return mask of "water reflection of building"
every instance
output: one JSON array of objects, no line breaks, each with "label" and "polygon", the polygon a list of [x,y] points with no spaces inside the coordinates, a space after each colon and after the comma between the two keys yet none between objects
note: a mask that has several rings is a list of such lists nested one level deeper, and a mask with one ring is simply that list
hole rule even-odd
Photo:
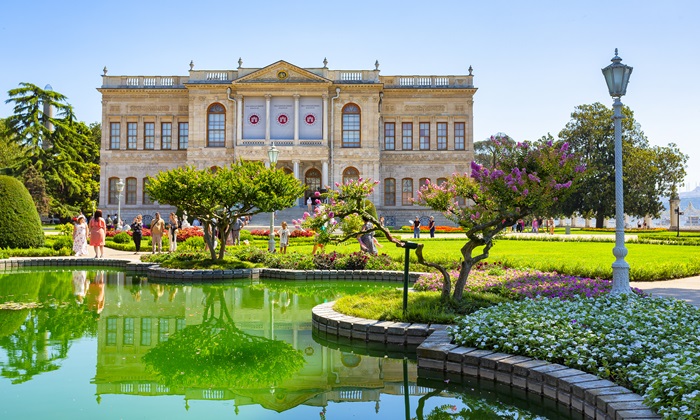
[{"label": "water reflection of building", "polygon": [[[236,406],[255,404],[281,413],[298,405],[325,406],[329,402],[355,401],[376,402],[379,411],[380,394],[404,395],[404,368],[401,360],[370,357],[327,348],[313,340],[310,316],[311,308],[320,302],[313,297],[242,284],[223,289],[216,297],[216,305],[223,303],[235,322],[235,326],[248,334],[283,341],[290,344],[303,355],[305,363],[299,372],[292,378],[265,388],[211,389],[188,388],[172,389],[164,385],[155,374],[148,370],[142,358],[148,351],[187,326],[201,324],[211,298],[202,287],[168,285],[138,284],[138,279],[119,273],[108,273],[108,283],[105,293],[105,305],[98,323],[97,371],[94,380],[97,395],[109,394],[154,395],[181,395],[187,400],[233,400]],[[409,375],[409,392],[423,395],[427,390],[416,387],[416,368],[410,364]]]}]

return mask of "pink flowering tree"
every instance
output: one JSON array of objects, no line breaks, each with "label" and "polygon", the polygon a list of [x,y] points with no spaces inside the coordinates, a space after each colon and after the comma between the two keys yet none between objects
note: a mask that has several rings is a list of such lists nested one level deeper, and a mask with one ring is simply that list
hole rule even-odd
[{"label": "pink flowering tree", "polygon": [[[457,301],[461,300],[464,288],[473,265],[488,257],[495,236],[521,219],[534,215],[551,216],[561,214],[561,204],[573,191],[572,187],[585,169],[568,150],[568,144],[542,140],[534,143],[514,143],[500,142],[495,137],[493,147],[499,157],[490,168],[471,162],[471,174],[454,174],[443,184],[428,183],[419,189],[417,202],[443,213],[447,218],[465,229],[468,241],[461,249],[463,259],[452,298]],[[444,277],[443,298],[449,296],[451,287],[450,278],[446,271],[440,270]]]}]

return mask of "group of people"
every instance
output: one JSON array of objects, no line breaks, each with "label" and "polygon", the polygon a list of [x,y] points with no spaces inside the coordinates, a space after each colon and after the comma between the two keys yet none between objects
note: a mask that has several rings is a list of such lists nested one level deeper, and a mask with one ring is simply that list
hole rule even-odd
[{"label": "group of people", "polygon": [[[421,224],[420,217],[416,216],[414,220],[411,222],[413,227],[414,234],[413,238],[420,238],[421,229],[420,231]],[[429,216],[428,228],[431,239],[435,237],[436,224],[433,216]]]},{"label": "group of people", "polygon": [[[544,233],[554,234],[554,230],[555,224],[554,219],[550,217],[551,218],[546,219],[540,218],[533,218],[531,225],[531,233],[539,233],[540,229],[544,229]],[[526,223],[523,219],[519,219],[516,223],[511,230],[515,232],[522,233],[525,229]]]},{"label": "group of people", "polygon": [[102,217],[102,211],[97,209],[90,221],[86,223],[86,218],[82,213],[75,218],[73,236],[73,250],[78,257],[84,256],[88,256],[88,244],[94,248],[95,255],[94,258],[104,258],[104,245],[107,228],[107,223]]}]

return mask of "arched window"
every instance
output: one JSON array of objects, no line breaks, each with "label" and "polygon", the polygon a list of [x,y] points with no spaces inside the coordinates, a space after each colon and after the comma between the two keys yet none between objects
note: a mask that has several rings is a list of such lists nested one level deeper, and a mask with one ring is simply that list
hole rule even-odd
[{"label": "arched window", "polygon": [[384,206],[396,206],[396,182],[394,178],[387,178],[384,182]]},{"label": "arched window", "polygon": [[413,205],[413,196],[414,192],[413,187],[413,179],[409,178],[403,178],[402,181],[402,206],[409,206]]},{"label": "arched window", "polygon": [[290,175],[293,174],[293,171],[290,169],[286,167],[282,167],[284,168],[281,168],[286,175]]},{"label": "arched window", "polygon": [[351,103],[344,106],[342,110],[342,147],[347,148],[360,148],[360,116],[361,118],[360,108],[355,104]]},{"label": "arched window", "polygon": [[437,180],[436,182],[438,186],[440,186],[445,183],[447,182],[447,178],[437,178]]},{"label": "arched window", "polygon": [[217,173],[217,172],[220,168],[218,166],[214,165],[209,168],[209,171],[213,174]]},{"label": "arched window", "polygon": [[347,167],[343,172],[342,176],[342,180],[343,184],[345,184],[351,181],[357,181],[360,177],[359,170],[353,167]]},{"label": "arched window", "polygon": [[108,204],[111,205],[115,205],[118,203],[117,192],[117,184],[120,178],[114,177],[108,179]]},{"label": "arched window", "polygon": [[207,147],[225,147],[225,127],[226,123],[225,118],[225,107],[219,103],[211,104],[207,111]]},{"label": "arched window", "polygon": [[427,185],[430,181],[430,178],[420,178],[419,181],[419,188],[425,186],[423,185]]},{"label": "arched window", "polygon": [[133,177],[129,177],[131,178],[126,178],[125,187],[125,201],[124,203],[128,205],[132,204],[136,204],[137,190],[137,179]]},{"label": "arched window", "polygon": [[153,201],[148,194],[146,190],[146,188],[149,182],[150,182],[150,177],[146,177],[142,179],[142,187],[143,185],[142,194],[142,204],[146,205],[150,205],[153,204]]},{"label": "arched window", "polygon": [[307,170],[305,175],[305,179],[304,181],[307,187],[307,190],[305,194],[305,199],[309,197],[309,196],[313,196],[316,191],[320,192],[321,186],[321,173],[318,169],[312,168]]}]

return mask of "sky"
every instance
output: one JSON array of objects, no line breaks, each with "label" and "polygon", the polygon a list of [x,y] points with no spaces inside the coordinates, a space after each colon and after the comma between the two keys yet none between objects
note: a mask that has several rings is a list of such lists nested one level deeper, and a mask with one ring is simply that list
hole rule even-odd
[{"label": "sky", "polygon": [[67,96],[79,120],[89,123],[101,121],[100,93],[102,69],[106,66],[110,76],[188,75],[190,60],[201,70],[235,70],[241,57],[244,67],[261,68],[282,59],[300,67],[322,67],[325,57],[331,70],[371,70],[378,59],[382,75],[464,75],[472,65],[477,92],[474,99],[474,140],[478,141],[502,131],[516,140],[535,140],[550,133],[555,137],[564,128],[576,106],[598,102],[613,107],[601,70],[609,64],[617,47],[623,63],[634,67],[623,103],[630,107],[652,145],[664,146],[674,142],[689,158],[684,192],[700,185],[700,136],[694,126],[695,118],[700,118],[700,84],[693,75],[700,67],[700,3],[694,0],[540,1],[426,1],[400,0],[309,1],[169,0],[99,2],[38,0],[31,2],[13,1],[3,5],[0,25],[0,119],[13,113],[6,93],[23,82],[51,88]]}]

